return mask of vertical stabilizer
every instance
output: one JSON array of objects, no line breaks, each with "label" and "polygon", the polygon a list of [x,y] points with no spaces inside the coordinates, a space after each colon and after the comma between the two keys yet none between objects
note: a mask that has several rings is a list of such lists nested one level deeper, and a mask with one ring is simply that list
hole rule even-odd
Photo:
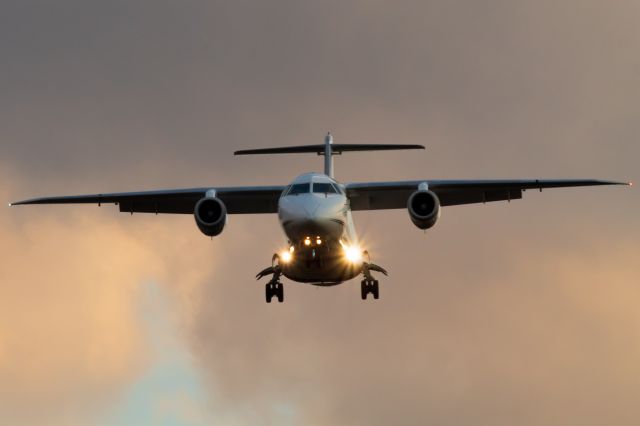
[{"label": "vertical stabilizer", "polygon": [[324,163],[324,173],[328,176],[332,178],[334,177],[333,168],[333,154],[332,150],[333,138],[330,132],[325,136]]}]

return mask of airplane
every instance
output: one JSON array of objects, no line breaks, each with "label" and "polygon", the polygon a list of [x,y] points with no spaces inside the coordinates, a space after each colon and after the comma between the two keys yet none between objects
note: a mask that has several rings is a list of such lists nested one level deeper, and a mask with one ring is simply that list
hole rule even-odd
[{"label": "airplane", "polygon": [[373,277],[372,272],[388,275],[386,269],[372,262],[368,251],[360,245],[355,229],[352,211],[395,209],[407,209],[410,220],[419,229],[426,230],[433,227],[440,217],[441,207],[457,205],[520,199],[526,190],[542,190],[548,188],[606,185],[632,185],[632,183],[590,179],[466,180],[432,180],[350,183],[340,183],[334,177],[333,156],[349,152],[425,149],[424,145],[394,144],[334,144],[332,135],[328,132],[323,144],[254,149],[235,151],[235,155],[310,153],[324,156],[324,173],[305,173],[295,178],[289,185],[271,186],[214,187],[37,198],[13,203],[9,205],[60,204],[93,203],[118,205],[120,212],[137,213],[193,214],[197,226],[202,233],[212,238],[221,234],[225,227],[228,214],[259,214],[276,213],[288,242],[287,248],[272,256],[271,265],[258,273],[256,279],[272,276],[265,286],[265,300],[269,304],[275,296],[280,303],[285,299],[281,276],[296,282],[322,286],[334,286],[350,280],[362,274],[361,297],[365,301],[370,293],[374,299],[379,299],[379,281]]}]

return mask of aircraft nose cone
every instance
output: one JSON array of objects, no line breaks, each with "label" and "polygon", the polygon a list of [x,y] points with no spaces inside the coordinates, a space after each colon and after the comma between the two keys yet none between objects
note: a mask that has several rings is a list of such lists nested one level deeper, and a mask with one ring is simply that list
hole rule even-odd
[{"label": "aircraft nose cone", "polygon": [[318,212],[318,205],[311,205],[307,206],[304,206],[303,210],[306,219],[313,220],[319,217]]},{"label": "aircraft nose cone", "polygon": [[326,238],[340,238],[343,232],[344,220],[341,215],[340,210],[341,203],[339,199],[334,200],[323,197],[302,197],[283,200],[280,205],[281,211],[281,217],[285,231],[290,239],[297,240],[312,236],[322,236]]},{"label": "aircraft nose cone", "polygon": [[320,219],[319,210],[320,205],[315,200],[307,199],[302,202],[304,200],[299,199],[295,199],[294,202],[288,202],[281,204],[280,208],[281,210],[281,216],[283,216],[289,220],[311,222]]}]

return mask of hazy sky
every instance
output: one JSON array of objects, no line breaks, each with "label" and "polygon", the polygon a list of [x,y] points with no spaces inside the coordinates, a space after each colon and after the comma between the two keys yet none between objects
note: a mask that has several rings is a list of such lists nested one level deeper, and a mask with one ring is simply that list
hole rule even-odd
[{"label": "hazy sky", "polygon": [[[375,261],[390,269],[391,276],[381,281],[381,300],[361,302],[358,280],[328,290],[285,282],[286,303],[265,305],[263,284],[252,279],[285,241],[274,216],[232,216],[222,236],[211,240],[199,233],[191,216],[122,215],[112,206],[0,208],[0,423],[16,425],[210,424],[623,425],[640,424],[640,198],[633,188],[607,187],[526,192],[518,202],[446,208],[437,226],[424,234],[412,225],[405,211],[356,213],[356,225]],[[285,184],[301,172],[322,169],[322,159],[315,156],[232,158],[235,149],[321,142],[327,130],[344,143],[423,143],[426,152],[349,154],[336,158],[336,177],[343,181],[431,178],[604,178],[637,181],[640,152],[640,4],[636,1],[323,1],[58,1],[4,0],[0,6],[0,200],[13,201],[34,196],[212,185]]]}]

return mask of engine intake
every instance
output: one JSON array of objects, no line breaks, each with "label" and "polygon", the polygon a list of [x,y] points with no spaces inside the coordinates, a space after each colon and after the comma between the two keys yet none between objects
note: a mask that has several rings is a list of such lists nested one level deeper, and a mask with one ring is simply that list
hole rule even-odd
[{"label": "engine intake", "polygon": [[426,190],[420,190],[412,193],[408,200],[408,209],[410,218],[414,225],[421,229],[428,229],[434,226],[440,215],[440,202],[437,196],[434,192]]},{"label": "engine intake", "polygon": [[217,236],[222,232],[226,224],[227,210],[223,202],[217,198],[202,198],[195,206],[194,213],[196,224],[202,233],[208,236]]}]

